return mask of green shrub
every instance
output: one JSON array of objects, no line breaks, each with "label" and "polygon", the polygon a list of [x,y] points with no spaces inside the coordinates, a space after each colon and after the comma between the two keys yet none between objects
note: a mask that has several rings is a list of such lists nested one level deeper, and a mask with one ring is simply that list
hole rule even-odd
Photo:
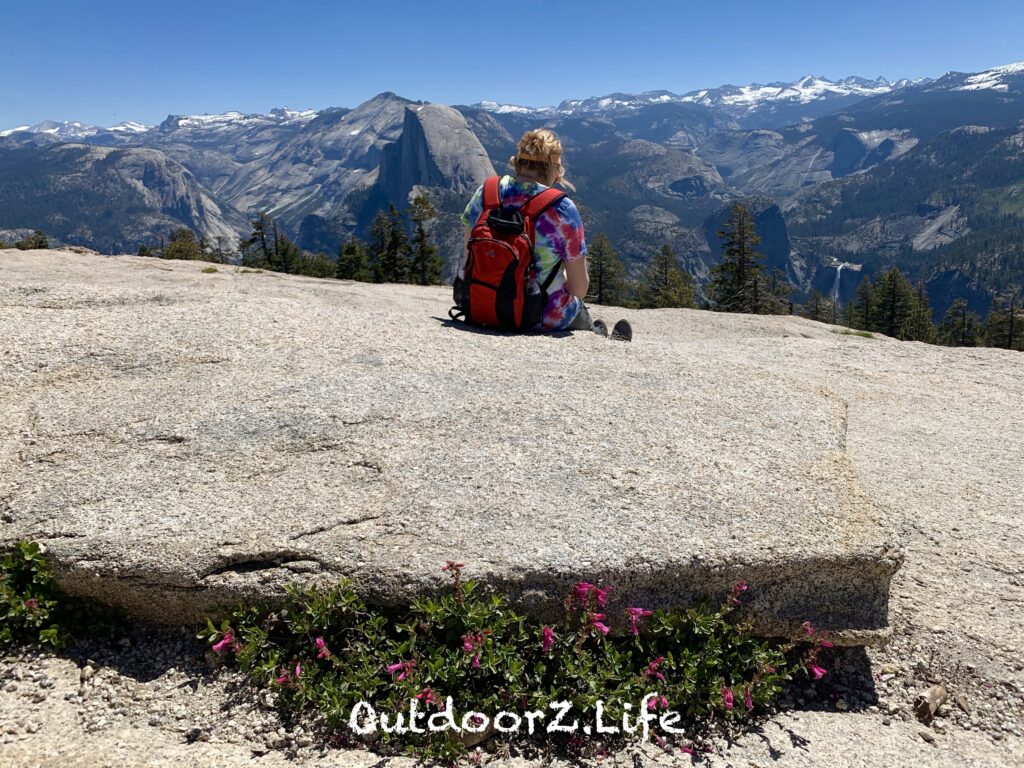
[{"label": "green shrub", "polygon": [[0,648],[31,642],[57,647],[61,646],[65,639],[59,626],[52,615],[58,605],[58,592],[54,584],[52,574],[39,546],[34,543],[20,542],[0,560]]},{"label": "green shrub", "polygon": [[[538,719],[534,741],[563,747],[580,741],[569,734],[548,734],[546,728],[556,714],[550,705],[564,700],[572,705],[565,722],[595,723],[600,702],[603,723],[620,727],[630,704],[630,722],[644,703],[655,714],[671,710],[681,715],[672,725],[692,739],[712,724],[729,726],[764,710],[796,671],[804,667],[824,674],[814,663],[819,648],[828,645],[825,637],[794,659],[795,644],[755,639],[735,613],[746,585],[739,585],[723,606],[667,612],[628,608],[623,618],[623,634],[610,634],[604,607],[608,590],[580,583],[566,601],[564,620],[556,627],[530,621],[475,581],[461,581],[459,564],[449,563],[451,589],[440,595],[416,600],[406,612],[370,609],[346,582],[331,590],[291,589],[284,607],[275,611],[246,608],[237,610],[217,628],[211,621],[201,634],[219,654],[234,658],[256,683],[278,691],[278,707],[291,718],[304,718],[318,724],[340,744],[357,739],[349,724],[352,711],[361,701],[371,705],[378,718],[410,717],[414,710],[425,717],[451,706],[458,726],[464,713],[479,712],[492,719],[497,713],[543,711],[547,719]],[[453,732],[420,734],[379,731],[368,737],[383,752],[404,748],[422,757],[452,759],[466,749],[463,739]],[[613,743],[629,736],[611,735]]]},{"label": "green shrub", "polygon": [[202,273],[205,273],[210,274],[219,272],[219,270],[215,267],[209,266],[211,267],[206,267],[201,270]]}]

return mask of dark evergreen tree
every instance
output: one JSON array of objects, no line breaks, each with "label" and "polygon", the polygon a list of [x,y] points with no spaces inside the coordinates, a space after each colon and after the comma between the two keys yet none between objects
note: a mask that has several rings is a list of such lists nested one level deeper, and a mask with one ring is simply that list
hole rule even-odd
[{"label": "dark evergreen tree", "polygon": [[874,290],[870,278],[865,274],[856,290],[854,301],[848,305],[849,312],[847,326],[862,330],[872,330],[874,318]]},{"label": "dark evergreen tree", "polygon": [[987,346],[1019,351],[1024,349],[1024,306],[1019,288],[1014,287],[993,298],[991,308],[984,327],[984,339]]},{"label": "dark evergreen tree", "polygon": [[722,262],[712,267],[712,277],[707,291],[715,309],[721,311],[756,313],[761,311],[764,302],[765,288],[763,281],[763,255],[755,250],[761,240],[756,231],[753,216],[744,205],[737,203],[732,206],[729,217],[723,229],[718,232],[718,237],[723,240]]},{"label": "dark evergreen tree", "polygon": [[910,313],[904,331],[904,339],[919,341],[934,344],[936,341],[936,329],[932,319],[932,310],[926,289],[923,281],[919,281],[915,291]]},{"label": "dark evergreen tree", "polygon": [[658,252],[647,266],[640,289],[640,307],[645,308],[666,308],[671,307],[692,308],[694,304],[694,291],[692,277],[681,268],[678,258],[667,243]]},{"label": "dark evergreen tree", "polygon": [[819,322],[828,323],[835,323],[836,319],[835,303],[831,298],[827,297],[819,291],[815,290],[812,294],[807,303],[803,305],[801,314],[809,319]]},{"label": "dark evergreen tree", "polygon": [[[758,298],[757,311],[762,314],[793,314],[793,304],[791,297],[793,289],[782,271],[776,268],[766,277],[760,274],[757,278],[759,284],[755,288]],[[760,285],[764,286],[762,291]]]},{"label": "dark evergreen tree", "polygon": [[300,248],[295,244],[280,230],[276,221],[270,218],[272,240],[271,257],[269,268],[275,271],[291,274],[301,274],[307,265],[304,259],[304,255]]},{"label": "dark evergreen tree", "polygon": [[427,224],[437,217],[436,210],[427,198],[421,195],[413,199],[408,215],[414,226],[414,232],[411,248],[410,277],[412,282],[421,285],[441,284],[442,261],[439,255],[437,246],[431,242],[426,230]]},{"label": "dark evergreen tree", "polygon": [[967,301],[963,299],[957,299],[947,310],[937,330],[937,339],[939,344],[957,347],[971,347],[978,346],[982,333],[982,327],[978,315],[969,309]]},{"label": "dark evergreen tree", "polygon": [[352,238],[341,246],[337,263],[335,276],[340,279],[354,280],[365,282],[370,282],[373,276],[370,266],[368,254],[364,243],[356,238]]},{"label": "dark evergreen tree", "polygon": [[167,259],[194,260],[204,260],[204,255],[200,241],[192,230],[186,227],[182,227],[171,233],[168,243],[162,250],[162,258]]},{"label": "dark evergreen tree", "polygon": [[14,247],[21,250],[26,250],[49,249],[49,240],[45,233],[41,230],[36,229],[32,234],[25,238],[14,243]]},{"label": "dark evergreen tree", "polygon": [[407,277],[408,240],[401,215],[394,206],[390,204],[388,212],[380,211],[373,221],[370,228],[371,244],[370,258],[374,282],[405,282]]},{"label": "dark evergreen tree", "polygon": [[908,322],[915,303],[915,296],[913,287],[900,270],[892,266],[879,276],[873,290],[873,304],[874,310],[873,325],[866,330],[879,332],[894,338],[906,339]]},{"label": "dark evergreen tree", "polygon": [[239,249],[243,266],[253,268],[270,269],[273,256],[273,250],[271,246],[270,232],[272,219],[264,213],[259,213],[256,219],[251,222],[252,231],[249,237],[242,239],[239,244]]},{"label": "dark evergreen tree", "polygon": [[603,234],[598,234],[589,241],[587,258],[590,281],[590,286],[587,301],[597,304],[611,304],[620,305],[624,304],[627,282],[625,268],[607,236]]}]

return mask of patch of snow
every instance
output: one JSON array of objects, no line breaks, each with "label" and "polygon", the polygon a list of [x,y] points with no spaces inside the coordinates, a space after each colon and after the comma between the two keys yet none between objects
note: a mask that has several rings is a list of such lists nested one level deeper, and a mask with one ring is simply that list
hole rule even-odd
[{"label": "patch of snow", "polygon": [[26,125],[22,125],[15,128],[5,130],[0,132],[0,137],[5,137],[13,134],[19,132],[24,132],[30,130],[30,126]]},{"label": "patch of snow", "polygon": [[125,121],[109,128],[109,131],[123,133],[143,133],[149,131],[152,127],[132,121]]},{"label": "patch of snow", "polygon": [[1019,62],[993,68],[967,77],[964,85],[954,90],[961,91],[972,91],[987,90],[1008,91],[1008,84],[1002,79],[1009,75],[1024,74],[1024,62]]},{"label": "patch of snow", "polygon": [[361,129],[355,129],[351,131],[350,132],[349,136],[354,136],[358,135],[361,131]]}]

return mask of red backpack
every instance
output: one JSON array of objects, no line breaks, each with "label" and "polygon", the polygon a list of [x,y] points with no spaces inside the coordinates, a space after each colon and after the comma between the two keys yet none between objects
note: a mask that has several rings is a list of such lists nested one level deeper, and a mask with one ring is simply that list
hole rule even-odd
[{"label": "red backpack", "polygon": [[548,297],[547,290],[560,269],[555,268],[541,286],[531,289],[531,285],[536,286],[537,269],[534,259],[535,221],[546,209],[562,200],[566,196],[557,189],[548,188],[533,197],[519,209],[502,207],[498,176],[487,179],[483,186],[483,211],[471,231],[463,277],[454,279],[454,306],[449,314],[452,319],[462,319],[473,324],[510,330],[529,330],[541,321]]}]

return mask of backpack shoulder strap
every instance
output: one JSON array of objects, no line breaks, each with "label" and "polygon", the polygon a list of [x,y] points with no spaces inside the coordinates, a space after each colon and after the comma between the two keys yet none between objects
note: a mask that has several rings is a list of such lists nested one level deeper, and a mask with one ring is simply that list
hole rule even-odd
[{"label": "backpack shoulder strap", "polygon": [[488,210],[501,208],[500,187],[499,189],[500,179],[497,175],[489,178],[484,182],[482,196],[483,210]]},{"label": "backpack shoulder strap", "polygon": [[560,202],[566,197],[566,194],[555,188],[549,188],[532,197],[521,209],[521,212],[524,217],[533,221],[548,208]]}]

